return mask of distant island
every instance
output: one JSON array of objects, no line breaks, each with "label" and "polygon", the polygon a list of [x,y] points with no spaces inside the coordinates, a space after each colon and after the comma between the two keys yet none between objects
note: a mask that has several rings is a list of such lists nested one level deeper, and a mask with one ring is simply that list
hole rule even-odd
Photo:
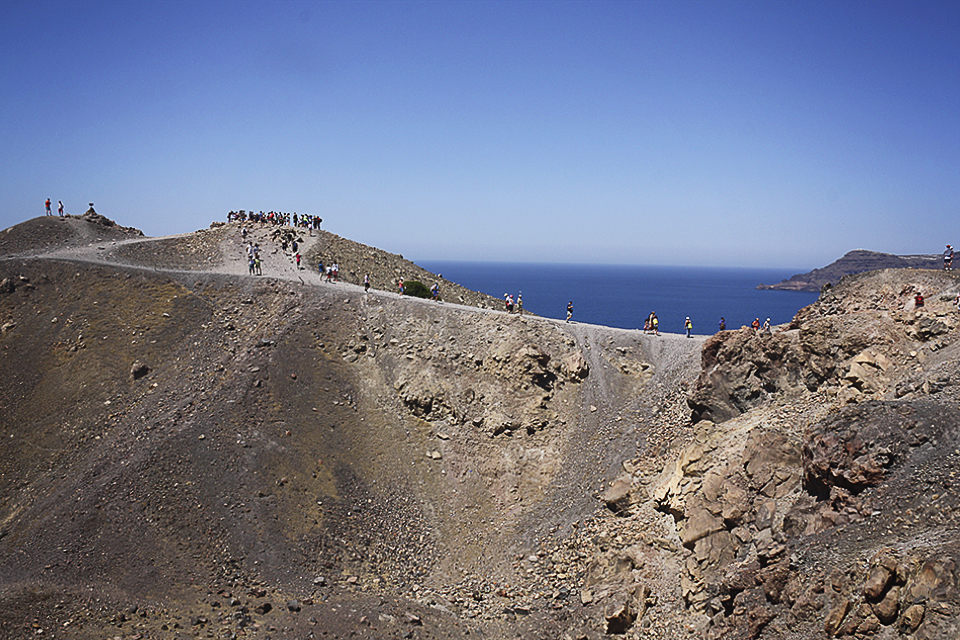
[{"label": "distant island", "polygon": [[845,275],[883,269],[894,268],[937,269],[942,267],[942,257],[938,255],[914,255],[902,256],[859,249],[851,251],[832,263],[822,268],[816,269],[804,274],[798,274],[775,284],[758,284],[757,290],[820,291],[823,285],[828,283],[835,284]]}]

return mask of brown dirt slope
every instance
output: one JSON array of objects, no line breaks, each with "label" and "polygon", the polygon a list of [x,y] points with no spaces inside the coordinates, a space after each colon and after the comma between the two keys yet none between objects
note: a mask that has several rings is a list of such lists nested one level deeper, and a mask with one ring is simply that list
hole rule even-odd
[{"label": "brown dirt slope", "polygon": [[[901,269],[851,275],[771,335],[745,329],[694,340],[506,314],[474,306],[410,299],[344,282],[329,285],[296,268],[268,229],[253,230],[265,253],[268,276],[246,276],[237,228],[227,226],[171,238],[126,238],[67,246],[33,236],[0,261],[0,540],[0,637],[135,638],[251,637],[256,638],[598,638],[891,639],[960,637],[960,506],[955,482],[960,453],[958,276],[937,271]],[[343,265],[378,259],[376,251],[319,235],[303,239],[308,251],[332,251]],[[385,279],[400,264],[382,259]],[[914,307],[918,290],[928,303]]]},{"label": "brown dirt slope", "polygon": [[[596,492],[628,458],[648,449],[643,423],[660,424],[665,408],[683,409],[676,382],[693,379],[698,341],[565,323],[399,297],[348,285],[305,284],[297,274],[258,278],[222,273],[228,231],[206,232],[156,241],[137,239],[41,254],[34,243],[2,262],[0,354],[6,372],[0,384],[0,636],[25,637],[39,630],[79,638],[126,634],[168,638],[211,632],[268,636],[326,631],[336,637],[361,630],[372,636],[464,637],[470,633],[558,637],[580,578],[575,570],[532,574],[516,560],[561,544],[597,510]],[[170,254],[198,256],[193,269],[162,269]],[[657,366],[653,356],[669,343],[671,356]],[[263,240],[268,256],[278,249]]]}]

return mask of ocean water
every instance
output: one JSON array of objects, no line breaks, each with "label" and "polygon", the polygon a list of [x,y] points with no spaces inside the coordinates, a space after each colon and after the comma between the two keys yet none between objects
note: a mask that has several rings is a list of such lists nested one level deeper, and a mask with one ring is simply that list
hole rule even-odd
[{"label": "ocean water", "polygon": [[800,309],[816,301],[818,293],[756,290],[756,285],[776,283],[803,270],[687,267],[463,262],[462,261],[417,261],[423,267],[461,285],[502,299],[504,293],[523,294],[524,309],[542,316],[559,319],[565,318],[567,302],[574,303],[574,321],[631,329],[640,329],[651,310],[658,314],[661,332],[684,333],[684,322],[687,315],[692,319],[694,334],[712,334],[717,330],[719,318],[725,317],[727,329],[736,329],[759,318],[761,323],[768,317],[773,325],[788,323]]}]

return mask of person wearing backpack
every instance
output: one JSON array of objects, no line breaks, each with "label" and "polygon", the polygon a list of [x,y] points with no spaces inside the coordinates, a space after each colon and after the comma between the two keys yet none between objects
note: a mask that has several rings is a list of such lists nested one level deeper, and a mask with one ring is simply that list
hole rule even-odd
[{"label": "person wearing backpack", "polygon": [[684,326],[686,331],[686,337],[690,338],[692,337],[691,333],[692,329],[692,323],[689,317],[686,317]]}]

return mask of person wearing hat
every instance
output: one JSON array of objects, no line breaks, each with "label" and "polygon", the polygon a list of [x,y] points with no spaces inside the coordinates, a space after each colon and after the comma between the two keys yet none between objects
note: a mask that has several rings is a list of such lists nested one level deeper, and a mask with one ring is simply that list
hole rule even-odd
[{"label": "person wearing hat", "polygon": [[953,245],[947,244],[943,255],[944,261],[944,270],[952,270],[952,263],[954,254],[952,246]]},{"label": "person wearing hat", "polygon": [[691,337],[692,337],[691,333],[692,329],[692,323],[689,317],[686,317],[684,326],[686,331],[686,337],[690,338]]}]

